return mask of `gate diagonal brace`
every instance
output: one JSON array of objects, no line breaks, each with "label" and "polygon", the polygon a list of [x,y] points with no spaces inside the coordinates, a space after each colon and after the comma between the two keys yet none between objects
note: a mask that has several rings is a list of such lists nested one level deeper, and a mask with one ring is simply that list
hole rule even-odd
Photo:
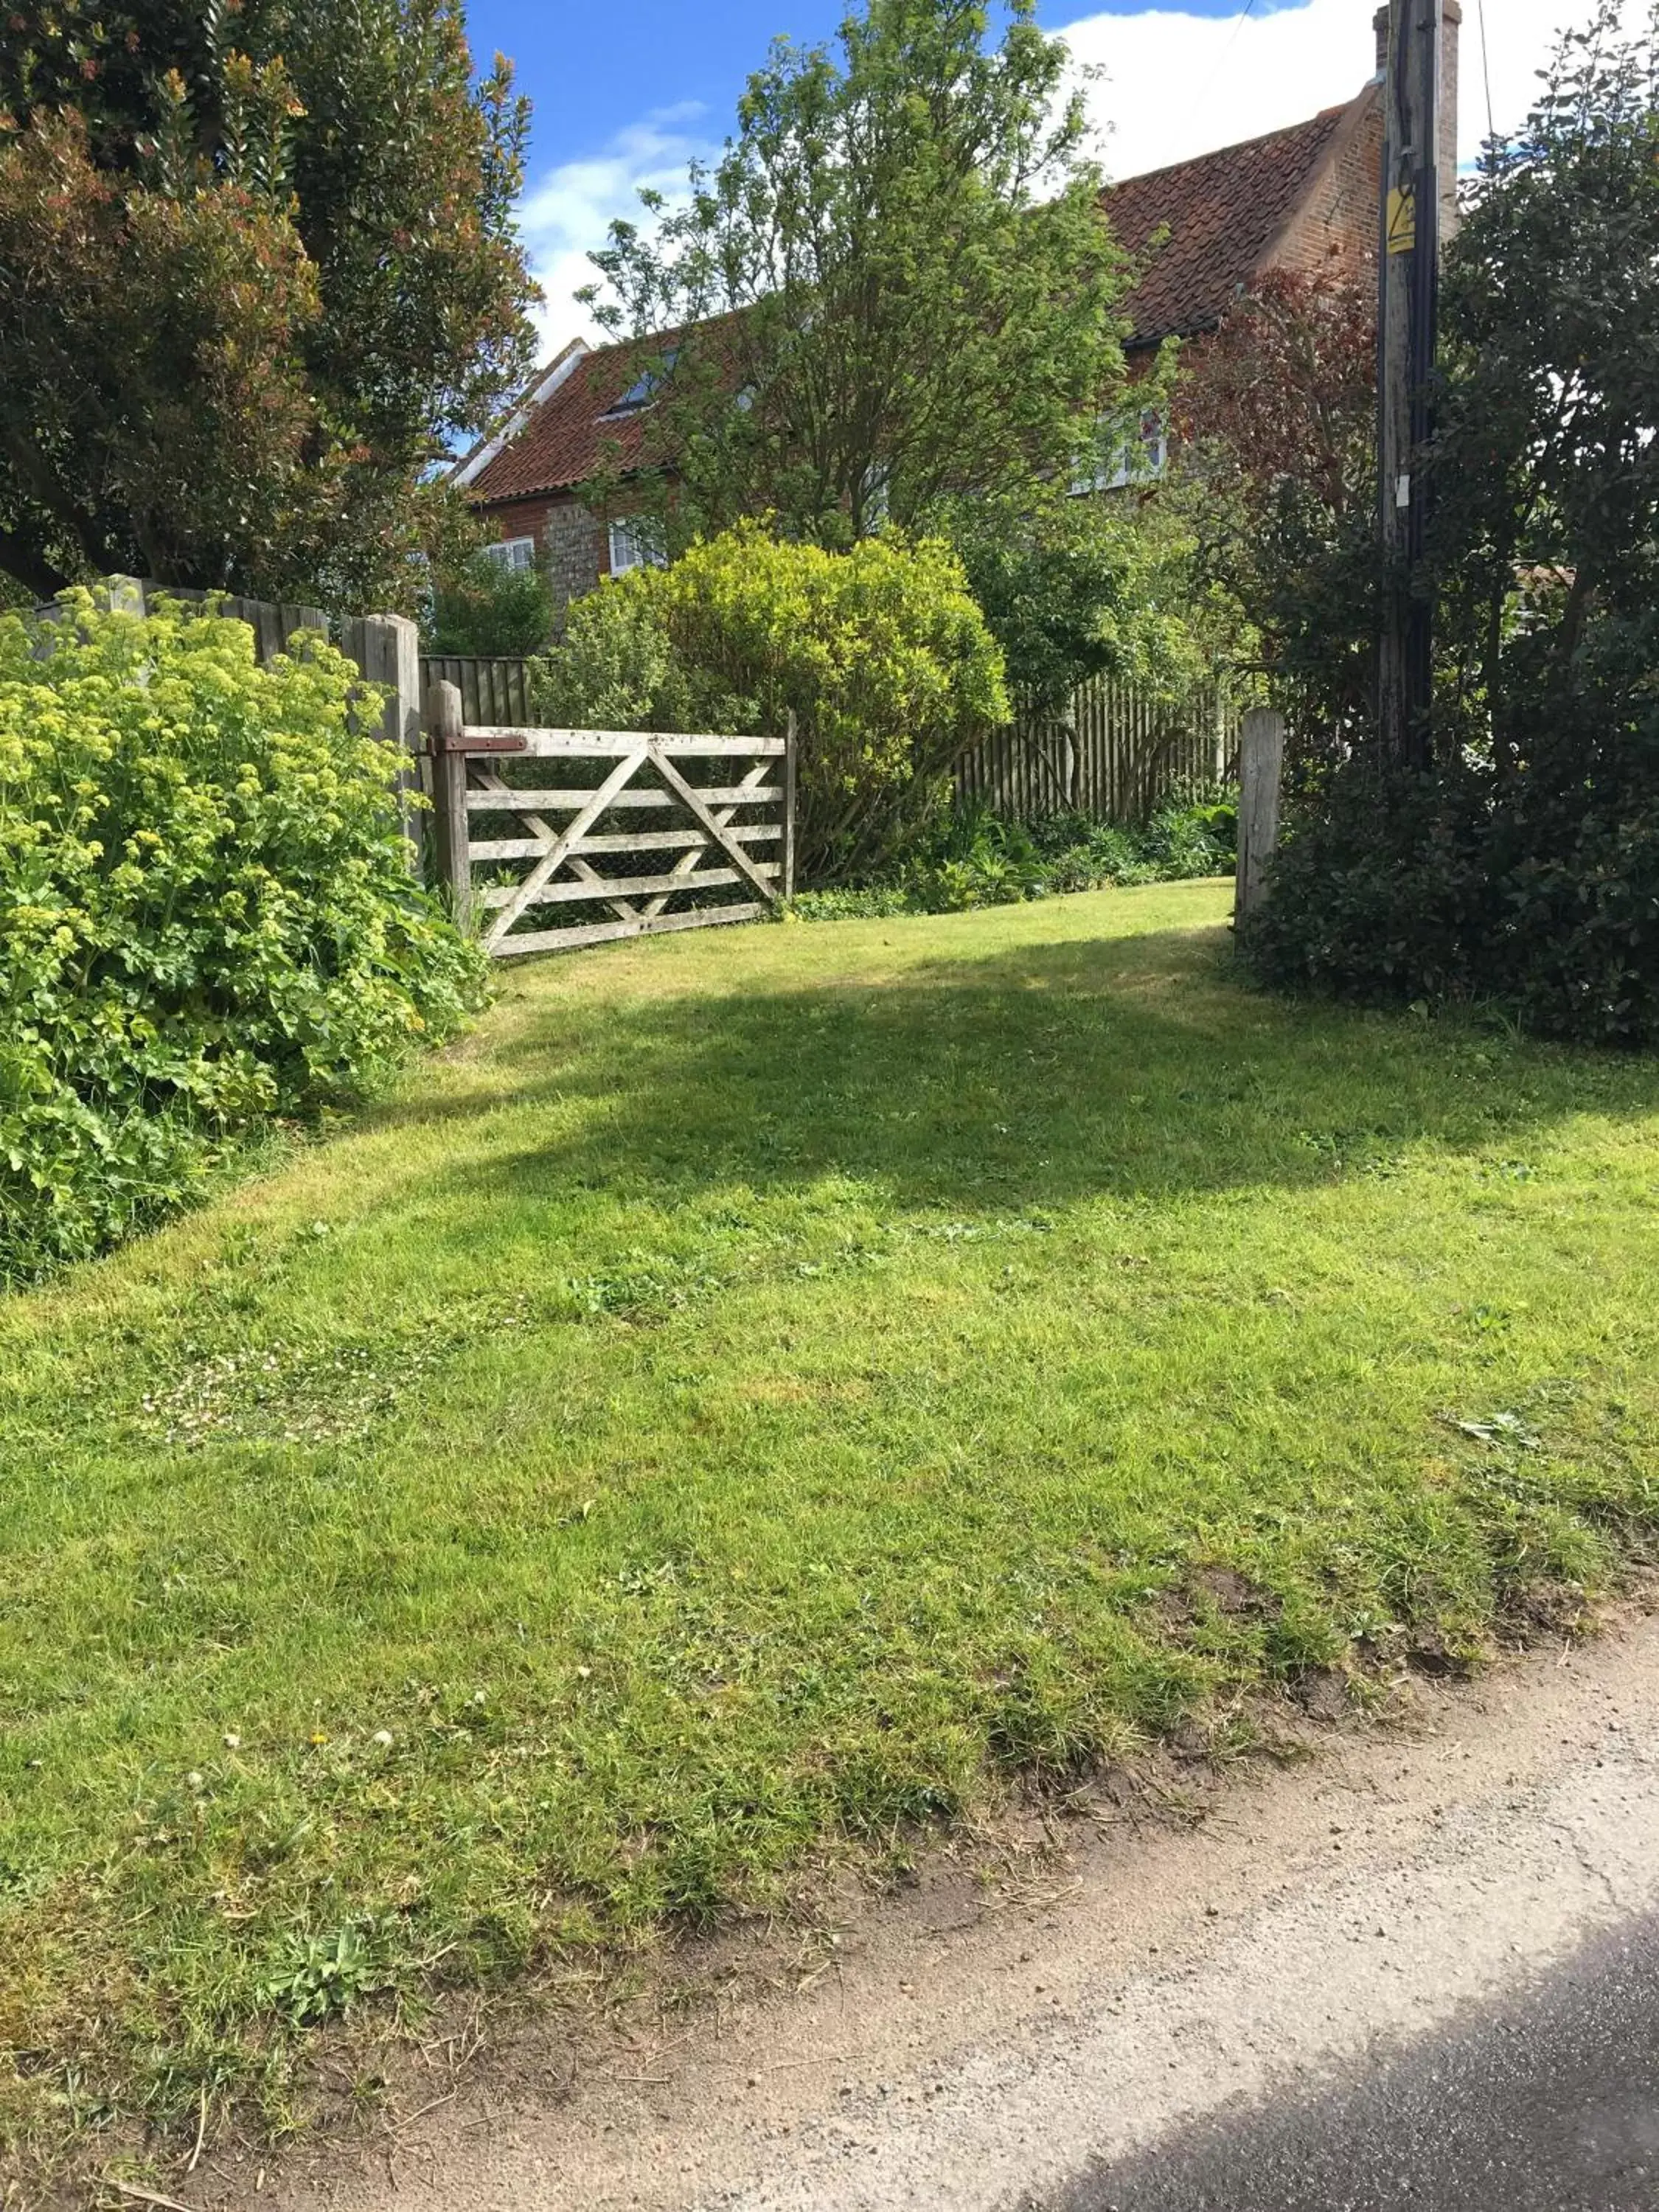
[{"label": "gate diagonal brace", "polygon": [[[670,872],[673,876],[684,876],[692,873],[708,849],[706,841],[702,845],[691,848]],[[764,782],[772,763],[763,758],[750,769],[741,779],[739,788],[749,789]],[[672,892],[665,891],[654,895],[647,902],[644,912],[647,917],[655,917],[665,909]],[[738,809],[736,805],[728,805],[715,811],[714,818],[720,827],[729,826]]]},{"label": "gate diagonal brace", "polygon": [[[532,811],[522,817],[527,831],[543,839],[544,848],[556,844],[558,834],[544,816]],[[504,792],[511,789],[498,775],[487,769],[479,769],[474,787],[487,792]],[[585,859],[573,855],[570,863],[573,872],[584,881],[594,884],[604,880]],[[605,902],[622,920],[639,920],[639,910],[627,899],[613,896]]]},{"label": "gate diagonal brace", "polygon": [[727,836],[725,825],[713,814],[693,787],[680,775],[669,758],[653,744],[647,750],[653,765],[743,875],[774,905],[781,903],[781,893],[757,871],[741,846]]},{"label": "gate diagonal brace", "polygon": [[568,857],[570,847],[585,835],[647,759],[647,747],[628,752],[538,862],[501,913],[485,940],[487,950],[495,951],[534,900],[536,895]]}]

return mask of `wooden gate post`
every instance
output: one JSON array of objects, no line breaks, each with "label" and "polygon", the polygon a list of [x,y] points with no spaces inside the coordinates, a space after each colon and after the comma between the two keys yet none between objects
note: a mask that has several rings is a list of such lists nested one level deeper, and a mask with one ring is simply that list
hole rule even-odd
[{"label": "wooden gate post", "polygon": [[461,690],[455,684],[441,681],[431,687],[426,696],[424,720],[431,765],[438,881],[449,890],[454,918],[463,930],[471,926],[471,872],[466,799],[467,758],[460,748],[464,731]]},{"label": "wooden gate post", "polygon": [[399,764],[398,777],[400,817],[410,848],[410,866],[418,874],[422,839],[421,811],[412,801],[420,787],[421,713],[418,630],[413,621],[391,614],[350,619],[342,624],[341,650],[359,667],[367,680],[387,688],[388,696],[378,734],[398,750]]},{"label": "wooden gate post", "polygon": [[783,766],[782,842],[781,884],[783,900],[787,902],[794,897],[795,884],[796,793],[797,779],[798,726],[795,709],[787,709],[785,757]]},{"label": "wooden gate post", "polygon": [[1273,708],[1255,707],[1244,713],[1240,724],[1240,792],[1235,921],[1243,918],[1260,903],[1263,892],[1265,867],[1276,846],[1285,727],[1283,715]]}]

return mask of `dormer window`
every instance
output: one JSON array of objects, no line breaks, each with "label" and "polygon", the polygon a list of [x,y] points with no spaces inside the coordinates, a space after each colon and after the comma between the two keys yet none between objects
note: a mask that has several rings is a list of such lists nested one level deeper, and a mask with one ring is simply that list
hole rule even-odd
[{"label": "dormer window", "polygon": [[647,368],[620,398],[615,401],[600,419],[611,419],[638,412],[651,404],[665,375],[672,369],[677,357],[677,350],[670,350],[662,356],[661,366]]}]

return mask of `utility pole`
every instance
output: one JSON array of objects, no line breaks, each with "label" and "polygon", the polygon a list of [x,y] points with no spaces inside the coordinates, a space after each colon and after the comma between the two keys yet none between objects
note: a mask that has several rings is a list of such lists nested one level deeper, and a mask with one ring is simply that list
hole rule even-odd
[{"label": "utility pole", "polygon": [[1438,261],[1443,192],[1455,210],[1455,145],[1452,176],[1442,176],[1442,15],[1456,24],[1457,0],[1390,0],[1376,18],[1384,100],[1378,275],[1378,464],[1381,554],[1388,579],[1379,659],[1378,720],[1382,759],[1394,765],[1424,766],[1431,760],[1432,607],[1422,587],[1428,488],[1421,465],[1431,429],[1431,381],[1436,357]]}]

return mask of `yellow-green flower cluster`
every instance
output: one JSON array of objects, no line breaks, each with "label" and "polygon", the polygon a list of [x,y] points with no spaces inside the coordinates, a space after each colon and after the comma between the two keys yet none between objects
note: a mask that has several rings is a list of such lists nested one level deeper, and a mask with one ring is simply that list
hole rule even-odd
[{"label": "yellow-green flower cluster", "polygon": [[477,989],[477,960],[410,878],[392,789],[395,762],[370,732],[375,715],[356,668],[319,639],[259,666],[246,626],[181,605],[143,617],[101,611],[82,592],[66,595],[51,621],[0,620],[0,1280],[100,1249],[186,1196],[218,1152],[264,1115],[304,1115],[356,1096],[380,1079],[410,1041],[450,1030]]}]

